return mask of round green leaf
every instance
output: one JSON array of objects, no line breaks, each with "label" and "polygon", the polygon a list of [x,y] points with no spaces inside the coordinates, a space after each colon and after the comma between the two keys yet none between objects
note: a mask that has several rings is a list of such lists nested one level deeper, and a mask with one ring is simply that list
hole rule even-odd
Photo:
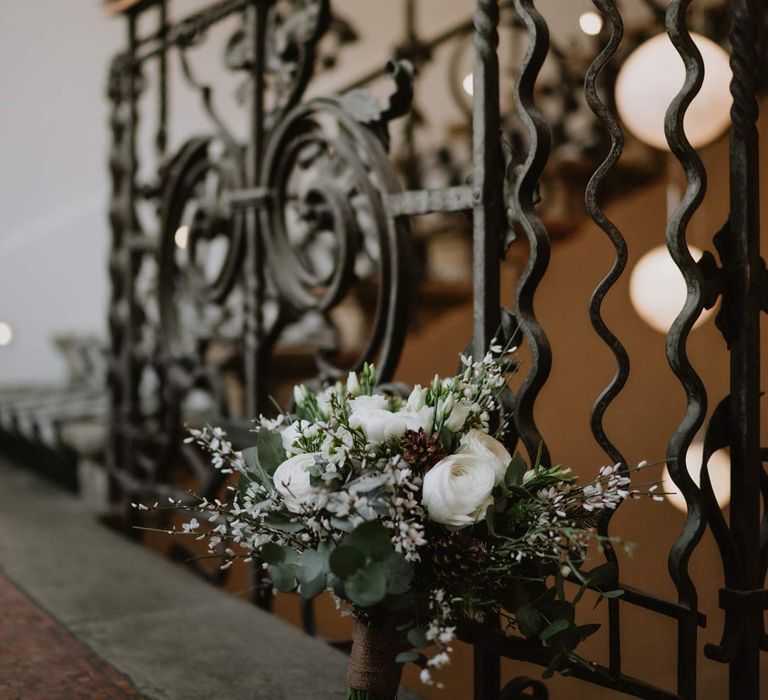
[{"label": "round green leaf", "polygon": [[345,593],[351,602],[362,607],[370,607],[382,601],[386,595],[387,583],[387,566],[384,562],[371,564],[360,570],[351,578],[345,582]]},{"label": "round green leaf", "polygon": [[346,580],[357,572],[365,565],[366,561],[365,555],[357,549],[344,545],[340,545],[333,550],[330,556],[329,562],[331,572],[343,580]]}]

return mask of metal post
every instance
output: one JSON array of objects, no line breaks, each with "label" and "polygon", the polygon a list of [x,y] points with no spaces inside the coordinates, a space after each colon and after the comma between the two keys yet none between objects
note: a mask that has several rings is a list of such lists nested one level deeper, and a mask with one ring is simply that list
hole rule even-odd
[{"label": "metal post", "polygon": [[501,150],[499,87],[498,39],[499,5],[498,0],[477,0],[474,16],[475,35],[474,43],[473,94],[473,268],[474,302],[473,354],[477,357],[483,356],[500,322],[500,276],[499,253],[504,211],[503,196],[503,162]]},{"label": "metal post", "polygon": [[[251,208],[246,215],[246,259],[244,269],[246,297],[246,310],[244,350],[246,385],[246,411],[249,416],[259,416],[264,392],[263,377],[262,344],[264,281],[264,256],[257,208]],[[251,94],[250,134],[246,164],[246,188],[256,188],[260,179],[264,142],[264,103],[265,53],[267,22],[270,2],[255,0],[247,7],[246,18],[247,30],[251,39]]]},{"label": "metal post", "polygon": [[[759,114],[757,98],[759,83],[759,0],[731,0],[732,27],[731,32],[733,80],[730,87],[733,97],[730,149],[730,210],[732,273],[726,293],[730,298],[729,306],[738,316],[734,321],[735,335],[731,347],[730,375],[732,428],[731,457],[732,465],[730,523],[733,540],[741,561],[743,591],[762,589],[763,583],[760,562],[760,477],[762,470],[760,447],[760,323],[761,303],[759,291],[762,272],[760,265],[759,182],[759,138],[756,122]],[[762,630],[762,611],[758,608],[745,613],[743,619],[741,649],[730,665],[730,699],[735,700],[757,698],[759,694],[759,658]]]}]

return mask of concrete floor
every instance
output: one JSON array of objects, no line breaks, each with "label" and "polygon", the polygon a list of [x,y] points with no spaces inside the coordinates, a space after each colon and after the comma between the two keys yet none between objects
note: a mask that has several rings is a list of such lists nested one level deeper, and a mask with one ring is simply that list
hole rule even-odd
[{"label": "concrete floor", "polygon": [[0,458],[0,571],[96,655],[127,676],[144,697],[163,700],[226,699],[324,699],[345,698],[346,656],[270,615],[207,584],[190,573],[99,525],[77,500]]}]

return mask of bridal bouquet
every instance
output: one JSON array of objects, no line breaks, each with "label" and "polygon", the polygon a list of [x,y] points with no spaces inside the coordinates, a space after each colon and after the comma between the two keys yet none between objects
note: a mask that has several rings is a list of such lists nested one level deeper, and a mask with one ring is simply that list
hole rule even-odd
[{"label": "bridal bouquet", "polygon": [[[395,698],[404,662],[420,664],[422,682],[434,684],[433,673],[448,663],[457,628],[464,621],[500,620],[507,633],[522,635],[552,652],[548,675],[579,661],[574,648],[598,626],[577,624],[573,608],[587,586],[599,589],[614,576],[607,564],[587,574],[583,569],[590,545],[600,539],[594,529],[600,514],[641,491],[631,489],[627,472],[618,465],[602,468],[594,481],[581,487],[569,469],[527,463],[504,447],[504,426],[491,430],[500,413],[499,397],[515,364],[510,353],[495,345],[483,359],[462,358],[463,372],[450,378],[435,378],[428,387],[416,386],[406,398],[376,388],[373,366],[319,392],[296,386],[294,410],[275,419],[259,418],[252,447],[236,452],[219,427],[193,430],[190,438],[211,453],[215,468],[238,475],[227,502],[205,500],[183,508],[206,516],[189,520],[179,531],[207,540],[211,552],[224,551],[226,568],[239,558],[258,560],[277,591],[295,591],[308,600],[328,591],[356,619],[348,680],[351,698]],[[564,579],[577,578],[583,585],[572,601],[565,597]],[[601,597],[618,596],[622,591],[601,590]],[[654,485],[646,493],[658,499]]]}]

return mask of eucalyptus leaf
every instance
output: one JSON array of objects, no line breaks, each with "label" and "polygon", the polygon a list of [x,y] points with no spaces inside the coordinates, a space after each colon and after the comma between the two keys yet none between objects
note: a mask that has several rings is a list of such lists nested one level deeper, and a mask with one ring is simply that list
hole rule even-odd
[{"label": "eucalyptus leaf", "polygon": [[527,470],[527,464],[522,456],[516,452],[506,469],[504,480],[507,486],[518,486],[522,485],[524,476]]},{"label": "eucalyptus leaf", "polygon": [[411,562],[408,562],[401,553],[394,553],[387,561],[389,568],[388,576],[387,593],[391,595],[399,595],[408,591],[414,574],[414,568]]},{"label": "eucalyptus leaf", "polygon": [[[266,488],[270,493],[274,493],[274,487],[271,475],[267,473],[261,464],[259,457],[258,447],[254,446],[244,449],[241,453],[246,466],[246,469],[251,480],[256,481]],[[240,484],[241,489],[247,488],[247,482],[241,479]]]},{"label": "eucalyptus leaf", "polygon": [[277,565],[271,565],[267,567],[272,580],[273,584],[278,591],[285,592],[294,591],[297,585],[296,570],[297,568],[295,564],[288,564],[284,563]]},{"label": "eucalyptus leaf", "polygon": [[325,576],[329,570],[329,555],[327,551],[311,550],[304,550],[299,557],[299,565],[302,579],[311,579],[321,575]]},{"label": "eucalyptus leaf", "polygon": [[356,528],[351,534],[344,539],[343,544],[358,550],[368,559],[378,562],[388,559],[394,550],[391,541],[391,533],[378,521],[364,522]]},{"label": "eucalyptus leaf", "polygon": [[419,627],[415,627],[408,631],[407,639],[409,644],[415,648],[422,648],[430,646],[431,642],[427,639],[426,634],[424,629]]},{"label": "eucalyptus leaf", "polygon": [[278,466],[286,460],[286,454],[282,444],[282,437],[276,432],[262,428],[258,431],[256,448],[258,452],[258,460],[263,470],[272,478]]},{"label": "eucalyptus leaf", "polygon": [[366,561],[365,555],[357,549],[342,544],[336,547],[330,555],[329,563],[331,571],[342,580],[345,580],[352,576],[365,565]]},{"label": "eucalyptus leaf", "polygon": [[555,620],[544,629],[539,635],[540,640],[544,641],[565,630],[570,627],[570,622],[566,619],[561,618]]},{"label": "eucalyptus leaf", "polygon": [[269,542],[262,546],[259,552],[259,557],[268,564],[276,565],[282,563],[286,557],[286,548],[280,546],[271,542]]},{"label": "eucalyptus leaf", "polygon": [[352,603],[361,607],[371,607],[381,602],[386,595],[387,585],[387,565],[384,561],[371,564],[360,570],[344,584],[345,593]]},{"label": "eucalyptus leaf", "polygon": [[304,524],[298,521],[294,522],[287,516],[277,513],[273,513],[264,520],[264,524],[269,528],[282,532],[289,533],[295,533],[303,531],[305,528]]},{"label": "eucalyptus leaf", "polygon": [[523,605],[517,609],[515,613],[519,629],[525,637],[529,639],[537,637],[538,633],[542,629],[544,622],[538,611],[529,605]]},{"label": "eucalyptus leaf", "polygon": [[414,651],[406,651],[398,654],[395,659],[396,663],[400,663],[403,664],[411,662],[416,663],[420,661],[424,658],[424,655]]}]

